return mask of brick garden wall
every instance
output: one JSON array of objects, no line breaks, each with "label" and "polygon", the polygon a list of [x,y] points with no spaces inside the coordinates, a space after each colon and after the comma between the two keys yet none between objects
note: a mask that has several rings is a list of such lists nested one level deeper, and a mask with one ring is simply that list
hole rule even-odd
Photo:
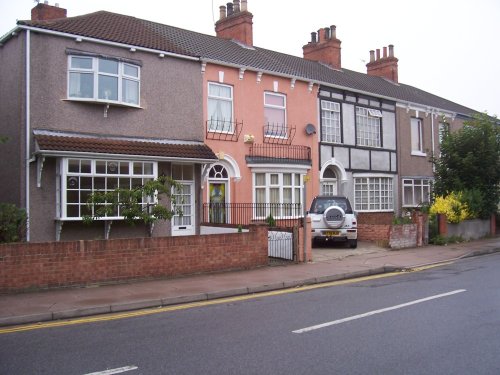
[{"label": "brick garden wall", "polygon": [[88,240],[65,242],[25,243],[0,245],[0,293],[4,293],[104,283],[115,283],[131,280],[152,279],[226,270],[251,268],[267,265],[268,259],[268,242],[266,226],[251,225],[248,233],[223,234],[204,236],[165,237],[101,240]]}]

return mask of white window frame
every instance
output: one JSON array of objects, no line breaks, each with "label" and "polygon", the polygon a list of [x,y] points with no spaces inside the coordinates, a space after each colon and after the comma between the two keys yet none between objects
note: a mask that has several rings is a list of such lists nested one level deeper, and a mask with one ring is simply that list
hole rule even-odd
[{"label": "white window frame", "polygon": [[[67,85],[67,99],[74,101],[95,102],[99,103],[114,104],[133,107],[140,107],[141,87],[141,66],[131,63],[117,60],[117,59],[88,56],[72,55],[68,55],[68,62]],[[71,95],[71,74],[92,74],[93,80],[93,90],[92,97],[83,97]],[[111,99],[99,98],[99,76],[116,77],[118,82],[117,93],[117,100]],[[123,93],[124,85],[124,81],[131,81],[137,83],[137,102],[125,101]],[[99,71],[99,60],[108,60],[116,62],[118,65],[118,70],[117,74]],[[92,68],[90,69],[78,68],[72,67],[72,59],[74,58],[86,59],[91,61]],[[137,77],[125,74],[125,67],[131,67],[137,70]]]},{"label": "white window frame", "polygon": [[381,141],[381,121],[382,115],[381,111],[358,106],[356,106],[356,141],[358,146],[376,147],[379,148],[382,146]]},{"label": "white window frame", "polygon": [[[255,171],[252,173],[253,189],[253,202],[269,204],[274,203],[280,203],[302,204],[303,194],[303,180],[304,174],[297,171],[286,171],[282,172],[272,171]],[[300,217],[292,212],[284,212],[278,209],[270,211],[275,219],[293,218]],[[264,213],[264,211],[257,208],[254,212],[254,219],[265,219],[268,213]],[[284,202],[285,198],[284,193],[285,189],[291,189],[291,202]],[[257,202],[257,190],[264,190],[264,202]],[[271,202],[272,190],[277,191],[279,196],[278,202]],[[264,175],[264,183],[257,185],[257,175]],[[291,175],[291,183],[285,185],[284,175]],[[302,212],[301,207],[299,212]]]},{"label": "white window frame", "polygon": [[[284,117],[283,115],[284,120],[284,124],[275,124],[265,123],[268,127],[269,125],[273,127],[272,129],[277,130],[282,127],[282,131],[273,131],[268,129],[265,133],[265,137],[278,138],[288,138],[287,119],[287,113],[286,109],[287,105],[287,99],[286,95],[278,93],[272,92],[264,92],[264,98],[263,96],[264,104],[264,120],[265,116],[266,108],[272,109],[279,110],[283,111]],[[266,103],[266,96],[272,96],[279,97],[283,98],[283,106],[280,106]]]},{"label": "white window frame", "polygon": [[[403,207],[417,207],[424,203],[429,203],[430,199],[432,184],[432,180],[429,178],[403,178],[402,185],[402,197]],[[411,203],[407,203],[408,199],[408,192],[411,196]],[[417,199],[416,195],[419,191],[420,197]]]},{"label": "white window frame", "polygon": [[[104,179],[107,188],[108,179],[115,178],[129,180],[128,187],[132,187],[132,179],[139,179],[142,186],[146,181],[158,178],[158,167],[157,162],[151,161],[124,160],[108,159],[93,159],[73,157],[67,157],[62,159],[60,166],[60,214],[58,219],[72,221],[82,220],[81,209],[87,203],[82,200],[82,192],[93,193],[99,191],[113,191],[115,187],[111,188],[99,189],[95,188],[95,183],[97,178]],[[91,189],[82,189],[80,183],[82,178],[91,178]],[[68,216],[68,210],[69,206],[79,206],[79,216]],[[79,197],[78,202],[68,202],[68,196],[69,192],[78,192]],[[78,188],[71,189],[68,185],[68,180],[73,177],[76,178],[79,184]],[[144,197],[142,204],[153,203],[158,203],[157,196],[153,197]],[[117,173],[108,173],[108,166],[112,163],[116,163],[118,169]],[[70,163],[79,161],[79,171],[70,171],[69,168]],[[115,216],[107,216],[99,219],[102,220],[120,220],[125,217],[117,215]],[[90,163],[90,172],[82,171],[82,162],[86,164]],[[120,173],[120,165],[128,165],[128,173]],[[105,163],[106,167],[106,171],[102,172],[98,170],[97,163],[101,164]],[[144,165],[149,164],[152,168],[151,173],[144,173]],[[142,173],[134,173],[134,166],[138,167],[142,163]]]},{"label": "white window frame", "polygon": [[341,132],[341,107],[340,103],[325,100],[321,100],[321,142],[342,143]]},{"label": "white window frame", "polygon": [[360,174],[354,176],[354,210],[361,212],[390,212],[394,211],[394,176],[390,175],[366,175]]},{"label": "white window frame", "polygon": [[[207,117],[208,117],[209,103],[212,100],[217,101],[226,102],[230,103],[231,107],[231,114],[229,119],[217,119],[207,118],[208,124],[208,130],[209,132],[234,134],[234,126],[233,121],[234,115],[233,88],[232,86],[214,82],[208,82],[207,89]],[[230,97],[219,96],[210,94],[210,86],[218,86],[230,89]],[[222,120],[222,127],[218,126]]]},{"label": "white window frame", "polygon": [[423,147],[423,123],[422,119],[418,118],[411,118],[410,127],[411,154],[411,155],[416,156],[426,156]]}]

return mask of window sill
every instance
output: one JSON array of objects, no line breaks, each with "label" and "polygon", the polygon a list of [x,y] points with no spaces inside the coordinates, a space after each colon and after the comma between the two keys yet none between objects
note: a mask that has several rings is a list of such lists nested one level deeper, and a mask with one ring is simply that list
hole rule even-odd
[{"label": "window sill", "polygon": [[85,103],[101,105],[107,105],[116,107],[133,108],[142,109],[144,108],[139,105],[131,104],[129,103],[112,101],[100,100],[91,98],[87,99],[72,98],[68,98],[66,99],[62,99],[62,101],[73,102]]},{"label": "window sill", "polygon": [[411,154],[412,156],[427,157],[427,154],[423,152],[417,151],[412,151]]},{"label": "window sill", "polygon": [[[55,221],[62,222],[82,222],[83,220],[83,218],[73,217],[58,217],[60,218],[56,218]],[[92,221],[107,221],[124,220],[124,217],[106,217],[104,218],[97,218]]]}]

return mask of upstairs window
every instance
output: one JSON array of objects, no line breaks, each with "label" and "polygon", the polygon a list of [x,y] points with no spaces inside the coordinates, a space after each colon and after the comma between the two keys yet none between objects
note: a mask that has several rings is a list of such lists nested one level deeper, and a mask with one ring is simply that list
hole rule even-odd
[{"label": "upstairs window", "polygon": [[340,110],[340,104],[335,102],[331,102],[322,100],[321,103],[321,141],[326,142],[341,143],[341,133]]},{"label": "upstairs window", "polygon": [[356,131],[357,145],[363,146],[376,147],[381,147],[381,120],[382,114],[380,110],[371,109],[360,107],[356,107]]},{"label": "upstairs window", "polygon": [[412,155],[424,155],[423,144],[423,140],[422,133],[423,135],[422,126],[422,120],[417,118],[411,118],[411,149]]},{"label": "upstairs window", "polygon": [[109,103],[116,103],[134,106],[139,106],[140,90],[140,67],[132,64],[117,60],[86,56],[69,56],[68,83],[68,99]]},{"label": "upstairs window", "polygon": [[226,132],[231,133],[234,131],[232,117],[233,119],[233,90],[231,86],[214,83],[208,83],[208,130],[216,132]]},{"label": "upstairs window", "polygon": [[280,137],[285,138],[287,137],[286,118],[286,98],[284,95],[266,92],[264,95],[264,121],[266,126],[265,131],[265,136],[274,137]]}]

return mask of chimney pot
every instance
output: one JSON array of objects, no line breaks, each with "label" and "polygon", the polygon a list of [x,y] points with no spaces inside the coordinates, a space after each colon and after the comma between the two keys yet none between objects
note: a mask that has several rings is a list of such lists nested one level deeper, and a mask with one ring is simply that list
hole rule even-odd
[{"label": "chimney pot", "polygon": [[324,41],[324,31],[323,29],[320,29],[317,31],[317,35],[318,39],[317,37],[318,43],[319,43],[323,41]]},{"label": "chimney pot", "polygon": [[233,0],[233,7],[234,13],[239,13],[240,11],[240,0]]},{"label": "chimney pot", "polygon": [[380,55],[380,49],[376,49],[376,60],[379,60],[381,56]]},{"label": "chimney pot", "polygon": [[247,11],[247,0],[241,0],[241,11]]},{"label": "chimney pot", "polygon": [[336,34],[336,27],[335,25],[331,25],[330,28],[330,35],[331,39],[337,39]]},{"label": "chimney pot", "polygon": [[228,17],[232,15],[233,13],[233,3],[227,3],[227,15]]},{"label": "chimney pot", "polygon": [[375,60],[375,51],[373,50],[371,50],[369,51],[370,55],[370,62],[374,62]]},{"label": "chimney pot", "polygon": [[383,57],[386,58],[387,58],[387,47],[383,47]]},{"label": "chimney pot", "polygon": [[316,38],[317,34],[316,32],[311,32],[311,43],[315,43],[317,42]]},{"label": "chimney pot", "polygon": [[330,38],[330,29],[327,27],[325,27],[324,30],[325,36],[325,40],[329,40]]},{"label": "chimney pot", "polygon": [[221,20],[226,18],[226,7],[223,5],[219,7],[220,11],[220,15],[219,20]]},{"label": "chimney pot", "polygon": [[389,57],[394,57],[394,45],[390,44],[392,45],[389,45]]}]

